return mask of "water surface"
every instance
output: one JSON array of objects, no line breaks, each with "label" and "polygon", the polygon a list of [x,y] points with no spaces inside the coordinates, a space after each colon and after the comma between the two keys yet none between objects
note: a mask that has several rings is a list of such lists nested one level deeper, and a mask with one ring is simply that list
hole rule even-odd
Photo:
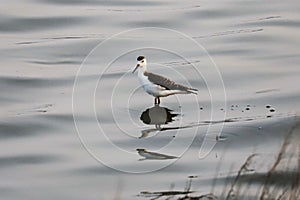
[{"label": "water surface", "polygon": [[[274,161],[288,130],[296,123],[300,108],[299,62],[300,6],[299,1],[242,1],[238,0],[214,1],[142,1],[128,0],[124,1],[78,0],[28,0],[22,1],[1,1],[0,38],[0,56],[2,64],[0,72],[0,134],[1,142],[0,165],[1,171],[0,191],[2,199],[146,199],[145,192],[168,191],[174,184],[174,190],[184,190],[188,176],[194,176],[192,190],[199,194],[209,193],[216,176],[215,193],[220,195],[226,184],[228,174],[234,176],[248,156],[254,153],[258,153],[257,164],[253,167],[263,175]],[[96,45],[115,34],[132,28],[153,27],[172,29],[184,33],[202,45],[208,52],[220,71],[226,91],[226,105],[224,105],[223,90],[214,77],[197,78],[191,66],[199,66],[203,74],[212,74],[213,64],[202,51],[184,46],[184,38],[177,35],[153,34],[143,30],[118,37],[108,48],[98,50],[85,64],[91,71],[80,75],[78,87],[79,93],[76,108],[76,118],[80,123],[79,132],[96,154],[112,162],[103,164],[94,159],[81,143],[73,120],[72,97],[75,76],[86,57]],[[153,99],[142,91],[136,77],[130,73],[134,66],[136,57],[145,53],[152,64],[151,71],[162,73],[183,84],[190,84],[199,89],[199,96],[180,96],[164,98],[157,118],[154,111],[146,121],[141,120],[143,113],[153,107]],[[135,50],[115,60],[107,71],[104,63],[121,48],[155,45],[163,41],[171,48],[180,49],[189,62],[172,54],[154,49]],[[220,137],[213,133],[205,138],[217,144],[205,159],[199,159],[199,152],[209,125],[217,126],[226,120]],[[127,152],[128,156],[120,156],[95,128],[95,120],[100,122],[103,131],[117,147]],[[166,155],[165,159],[142,158],[136,148]],[[211,119],[211,100],[208,89],[214,92],[215,118]],[[135,174],[121,172],[110,167],[127,171],[152,171],[170,165],[154,172]],[[95,87],[95,106],[87,89]],[[113,88],[120,79],[121,83],[116,87],[113,100],[110,99]],[[254,191],[247,196],[256,200]],[[205,83],[205,78],[210,80],[209,88]],[[94,105],[96,113],[89,112]],[[170,156],[180,157],[176,162]],[[133,92],[131,98],[128,92]]]}]

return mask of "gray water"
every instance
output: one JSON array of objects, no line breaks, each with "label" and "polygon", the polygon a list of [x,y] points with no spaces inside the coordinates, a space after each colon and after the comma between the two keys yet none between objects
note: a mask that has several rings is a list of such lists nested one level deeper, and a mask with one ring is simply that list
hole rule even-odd
[{"label": "gray water", "polygon": [[[300,110],[299,58],[300,6],[299,1],[226,1],[156,1],[46,0],[2,1],[0,19],[0,54],[2,66],[0,70],[0,169],[0,199],[147,199],[141,192],[146,191],[150,192],[174,190],[184,190],[188,176],[194,176],[192,190],[198,195],[211,192],[215,179],[214,192],[218,195],[228,184],[225,180],[226,175],[234,175],[248,156],[254,153],[258,154],[256,170],[262,173],[266,172],[275,159],[286,133],[295,122]],[[146,55],[150,64],[149,70],[165,75],[182,84],[188,84],[199,89],[198,95],[180,95],[162,98],[158,114],[151,114],[154,118],[151,123],[146,116],[146,124],[141,120],[143,112],[153,108],[153,99],[140,88],[136,75],[131,74],[138,55]],[[136,151],[141,148],[153,152],[180,158],[177,159],[146,159]],[[199,149],[206,153],[204,157],[199,157]],[[250,192],[248,198],[256,199],[255,194]],[[167,49],[158,49],[165,44]],[[169,124],[164,123],[167,115]],[[195,46],[195,41],[203,47]],[[217,130],[209,132],[209,127]],[[173,53],[178,51],[182,57]],[[118,35],[121,31],[130,31]]]}]

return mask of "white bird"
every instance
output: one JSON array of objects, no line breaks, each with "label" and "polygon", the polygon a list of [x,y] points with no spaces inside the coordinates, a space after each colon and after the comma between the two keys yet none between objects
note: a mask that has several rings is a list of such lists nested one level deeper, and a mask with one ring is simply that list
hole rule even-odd
[{"label": "white bird", "polygon": [[197,94],[198,89],[192,88],[178,84],[165,77],[147,71],[147,61],[145,57],[140,55],[137,59],[137,64],[135,68],[132,73],[134,73],[137,69],[138,71],[138,77],[141,84],[145,92],[155,97],[154,103],[156,104],[160,104],[160,97],[165,97],[170,95],[179,94]]}]

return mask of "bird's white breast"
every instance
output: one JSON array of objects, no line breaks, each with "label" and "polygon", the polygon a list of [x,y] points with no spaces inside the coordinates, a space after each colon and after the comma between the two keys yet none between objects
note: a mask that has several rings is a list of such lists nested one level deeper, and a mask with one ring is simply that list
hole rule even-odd
[{"label": "bird's white breast", "polygon": [[142,69],[139,69],[138,73],[138,77],[141,84],[143,88],[147,93],[152,95],[155,96],[159,96],[159,92],[160,92],[159,86],[154,84],[148,80],[148,77],[144,75],[144,73]]}]

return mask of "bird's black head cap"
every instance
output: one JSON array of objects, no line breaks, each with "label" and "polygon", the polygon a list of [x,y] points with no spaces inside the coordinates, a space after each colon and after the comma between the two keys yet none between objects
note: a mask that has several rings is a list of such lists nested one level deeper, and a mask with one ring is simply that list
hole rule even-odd
[{"label": "bird's black head cap", "polygon": [[138,56],[137,61],[140,61],[144,59],[146,57],[142,56]]}]

